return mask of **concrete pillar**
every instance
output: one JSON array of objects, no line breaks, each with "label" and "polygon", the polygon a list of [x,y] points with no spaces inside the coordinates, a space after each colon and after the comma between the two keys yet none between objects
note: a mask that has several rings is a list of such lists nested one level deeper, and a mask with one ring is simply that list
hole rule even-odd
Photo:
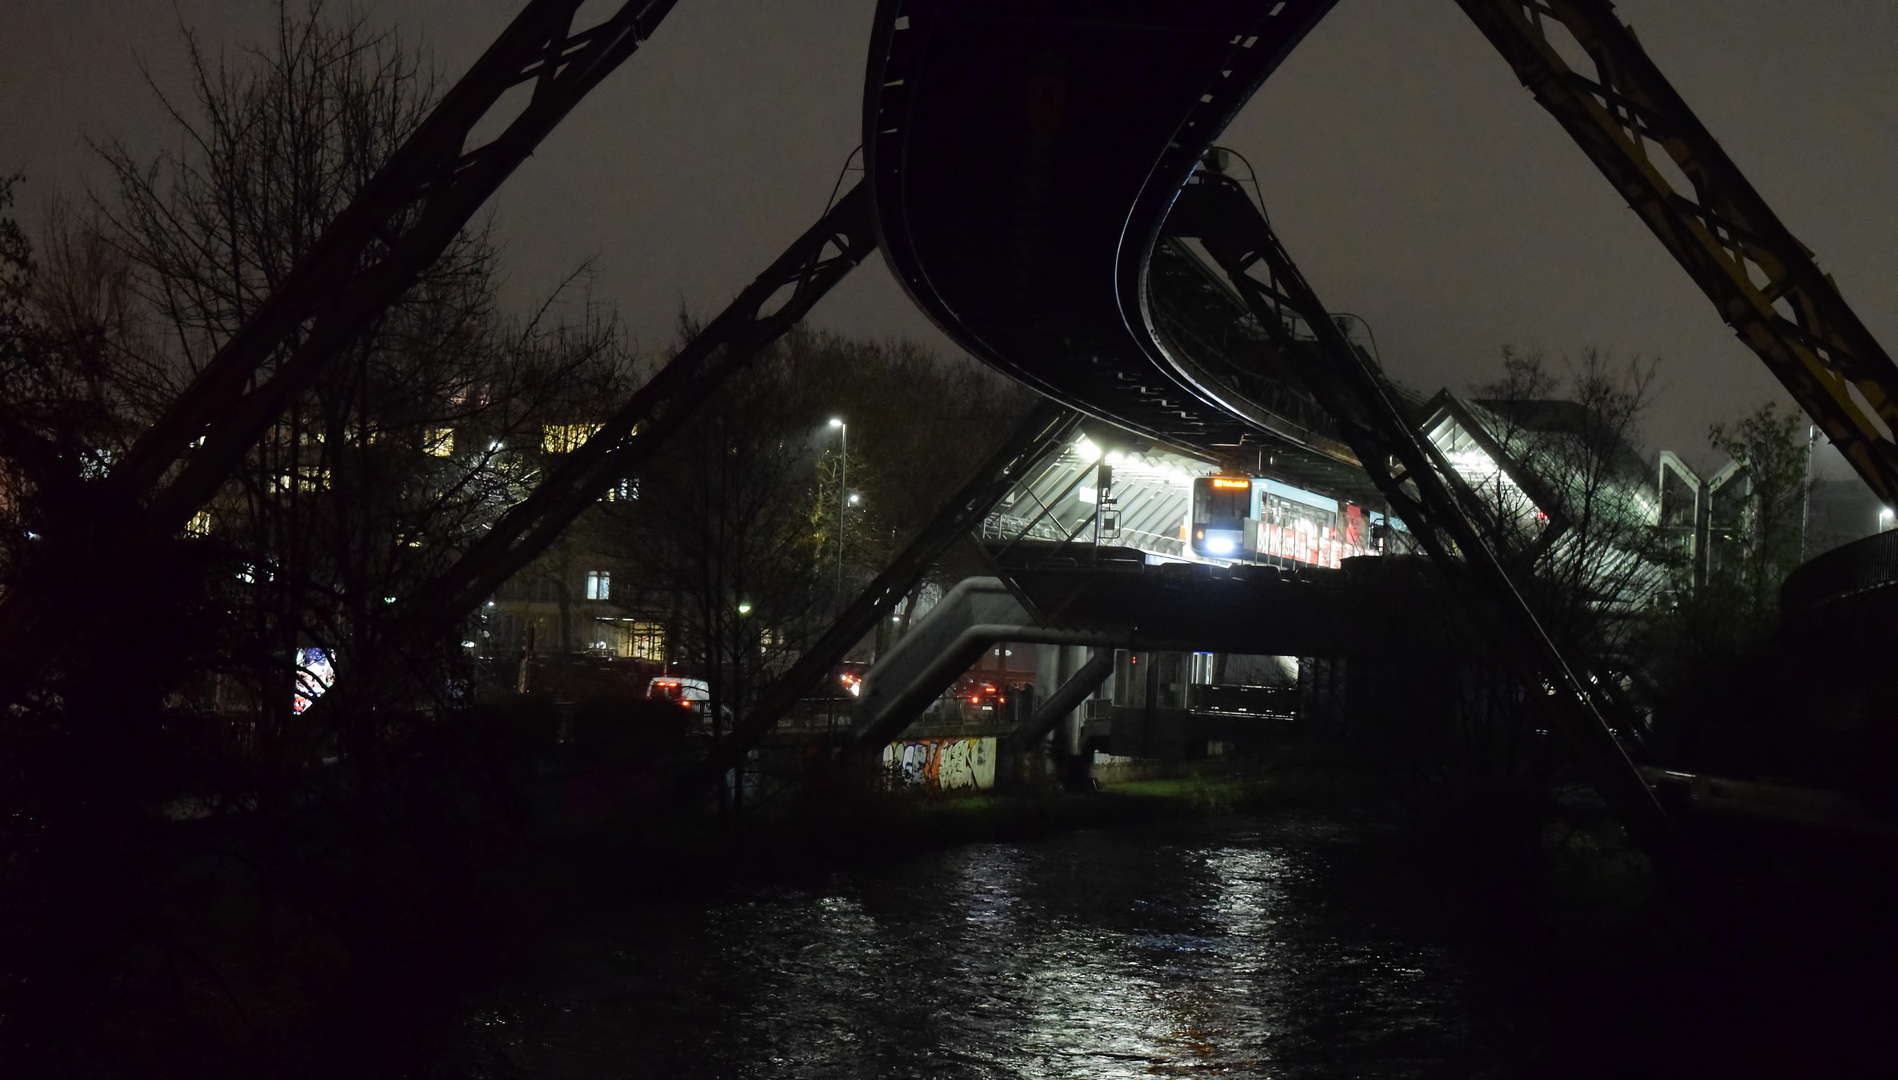
[{"label": "concrete pillar", "polygon": [[[1039,645],[1036,651],[1036,699],[1038,703],[1046,700],[1088,662],[1089,647],[1082,645]],[[1073,756],[1081,751],[1087,706],[1084,700],[1061,717],[1054,726],[1051,750],[1058,757]]]},{"label": "concrete pillar", "polygon": [[[1056,730],[1055,743],[1057,752],[1065,756],[1073,756],[1081,753],[1087,710],[1087,698],[1066,715]],[[1064,646],[1071,669],[1077,671],[1086,661],[1088,649],[1082,646]],[[1098,686],[1090,698],[1100,692]],[[1107,679],[1112,679],[1111,668]]]}]

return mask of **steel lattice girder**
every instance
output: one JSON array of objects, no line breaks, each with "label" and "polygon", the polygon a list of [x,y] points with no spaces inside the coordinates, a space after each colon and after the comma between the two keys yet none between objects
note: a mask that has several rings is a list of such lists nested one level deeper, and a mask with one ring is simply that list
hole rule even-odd
[{"label": "steel lattice girder", "polygon": [[397,675],[395,662],[408,648],[425,648],[462,622],[496,588],[538,556],[609,487],[641,466],[725,381],[782,336],[875,248],[867,197],[859,186],[845,195],[640,388],[450,567],[400,602],[393,623],[376,648],[362,650],[379,667],[358,672],[318,700],[312,722],[375,696]]},{"label": "steel lattice girder", "polygon": [[1546,683],[1549,720],[1574,750],[1585,774],[1643,850],[1669,873],[1693,874],[1695,858],[1615,737],[1609,719],[1620,703],[1579,675],[1511,579],[1502,554],[1493,549],[1471,517],[1468,494],[1434,445],[1420,435],[1399,406],[1396,394],[1375,364],[1353,348],[1290,258],[1262,214],[1229,180],[1190,185],[1179,204],[1193,214],[1204,246],[1255,310],[1258,322],[1286,348],[1293,346],[1285,312],[1295,313],[1319,340],[1318,364],[1303,369],[1311,392],[1340,420],[1347,440],[1375,483],[1444,573],[1494,606],[1471,605],[1474,612],[1492,616],[1492,638],[1529,688]]},{"label": "steel lattice girder", "polygon": [[[1605,0],[1457,0],[1543,107],[1553,115],[1688,273],[1745,343],[1756,352],[1886,504],[1898,507],[1898,370],[1807,250],[1785,227],[1655,65]],[[1592,79],[1569,68],[1557,46],[1560,35],[1570,35],[1596,66]],[[1693,190],[1681,191],[1664,170],[1678,171]]]},{"label": "steel lattice girder", "polygon": [[[572,20],[584,0],[532,0],[399,148],[154,424],[144,432],[96,491],[66,500],[66,513],[45,524],[45,543],[60,549],[40,555],[43,566],[90,555],[96,571],[125,575],[125,588],[151,569],[141,553],[163,549],[228,478],[285,407],[331,363],[348,341],[399,297],[435,259],[492,193],[586,94],[638,49],[677,0],[632,0],[592,27],[575,30]],[[12,698],[21,683],[68,645],[42,631],[47,601],[35,590],[20,590],[0,601],[0,640],[6,643],[7,664],[0,672],[0,697]],[[532,83],[531,97],[496,136],[474,147],[467,144],[478,126],[507,115],[502,99],[510,89]],[[267,379],[257,381],[274,356],[279,358]]]},{"label": "steel lattice girder", "polygon": [[[571,21],[584,0],[533,0],[444,98],[151,428],[144,432],[107,481],[118,499],[149,502],[144,521],[151,536],[171,536],[214,494],[279,414],[361,329],[394,302],[441,253],[475,212],[583,96],[636,51],[677,0],[633,0],[593,27],[575,31]],[[476,128],[502,109],[506,92],[528,82],[534,87],[527,103],[494,138],[476,147],[466,145]],[[267,380],[245,391],[272,357],[290,347]],[[185,466],[169,484],[152,493],[181,457]]]},{"label": "steel lattice girder", "polygon": [[1041,462],[1064,447],[1081,422],[1081,416],[1051,400],[1043,400],[1004,443],[990,455],[967,482],[817,640],[800,657],[790,669],[771,684],[702,766],[688,777],[675,794],[686,799],[705,790],[744,759],[746,752],[854,646],[884,618],[911,587],[956,541],[970,534],[1009,490]]},{"label": "steel lattice girder", "polygon": [[[836,284],[876,248],[867,191],[860,185],[846,194],[582,444],[566,456],[524,500],[514,506],[444,574],[404,603],[407,624],[424,634],[449,630],[501,584],[548,547],[562,531],[615,482],[640,467],[677,428],[734,373],[791,328]],[[773,303],[786,288],[790,294]]]}]

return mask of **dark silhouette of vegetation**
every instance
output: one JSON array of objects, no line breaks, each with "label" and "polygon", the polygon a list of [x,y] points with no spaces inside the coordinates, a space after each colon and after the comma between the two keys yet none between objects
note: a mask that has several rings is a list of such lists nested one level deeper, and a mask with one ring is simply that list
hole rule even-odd
[{"label": "dark silhouette of vegetation", "polygon": [[[638,496],[603,503],[574,536],[626,569],[630,604],[674,610],[674,661],[710,684],[706,715],[715,741],[829,624],[841,605],[885,564],[1027,408],[1027,395],[972,362],[943,360],[906,344],[861,343],[821,331],[797,330],[764,354],[694,418],[630,484]],[[849,423],[848,467],[841,437],[830,418]],[[742,796],[742,774],[729,793]]]},{"label": "dark silhouette of vegetation", "polygon": [[1779,587],[1802,560],[1804,503],[1810,491],[1803,419],[1796,414],[1781,415],[1770,401],[1737,421],[1712,424],[1708,435],[1710,447],[1728,456],[1736,473],[1713,495],[1706,549],[1699,552],[1698,582],[1690,571],[1678,574],[1665,604],[1655,605],[1643,638],[1658,676],[1661,747],[1673,760],[1691,764],[1706,743],[1709,729],[1731,724],[1737,715],[1733,695],[1760,683],[1759,674],[1776,662],[1769,656],[1779,624]]},{"label": "dark silhouette of vegetation", "polygon": [[[585,701],[570,711],[504,686],[482,696],[460,634],[429,641],[396,640],[390,608],[454,561],[643,370],[610,312],[584,295],[584,272],[534,313],[507,313],[497,297],[501,254],[480,230],[468,230],[288,411],[189,530],[111,568],[91,562],[117,529],[96,482],[258,305],[427,110],[439,88],[412,48],[318,5],[299,15],[282,6],[273,42],[240,64],[212,59],[188,33],[189,97],[161,97],[181,136],[178,149],[149,160],[107,144],[111,186],[84,209],[57,207],[37,247],[8,215],[19,180],[0,180],[0,590],[56,596],[38,633],[69,641],[59,665],[10,675],[0,726],[0,1073],[238,1075],[401,1070],[405,1037],[505,959],[505,942],[568,895],[545,884],[566,865],[611,855],[614,885],[637,884],[646,819],[626,813],[660,790],[668,765],[695,752],[696,723],[662,704]],[[614,603],[671,610],[671,662],[711,684],[705,715],[714,744],[851,594],[907,540],[1026,406],[1026,394],[980,367],[912,347],[799,330],[765,353],[532,569],[562,590],[561,652],[576,649],[566,609],[579,551],[615,569]],[[1799,558],[1797,515],[1805,484],[1795,420],[1767,408],[1711,435],[1748,477],[1696,584],[1644,505],[1639,430],[1656,369],[1591,351],[1560,373],[1540,353],[1505,350],[1503,373],[1476,401],[1504,453],[1544,479],[1546,525],[1500,470],[1474,484],[1490,526],[1545,625],[1599,680],[1687,713],[1708,683],[1732,679],[1774,627],[1778,585]],[[1389,681],[1430,691],[1438,716],[1395,715],[1368,750],[1442,851],[1480,865],[1469,879],[1519,889],[1545,854],[1565,765],[1528,688],[1483,658],[1449,648]],[[296,711],[302,651],[315,648],[341,673],[381,671],[376,693]],[[832,820],[872,820],[864,835],[891,834],[872,800],[831,807]],[[93,625],[109,605],[149,637],[120,641]],[[878,638],[902,634],[928,579]],[[49,528],[68,541],[58,562],[41,551]],[[1203,786],[1187,793],[1196,808],[1225,806]],[[849,458],[826,421],[848,420]],[[969,568],[951,560],[932,579],[941,585]],[[1618,847],[1616,873],[1646,888]],[[723,805],[745,799],[740,770]]]},{"label": "dark silhouette of vegetation", "polygon": [[[1668,579],[1675,552],[1656,525],[1651,478],[1641,452],[1641,419],[1652,401],[1657,364],[1636,359],[1620,364],[1602,350],[1587,349],[1574,361],[1555,362],[1542,351],[1504,348],[1499,378],[1475,388],[1473,401],[1439,397],[1446,425],[1436,431],[1471,501],[1477,523],[1511,571],[1512,579],[1573,668],[1613,701],[1646,675],[1638,643],[1645,613]],[[1519,875],[1541,857],[1543,826],[1555,812],[1555,790],[1577,781],[1568,749],[1554,736],[1544,694],[1501,656],[1481,596],[1452,595],[1432,573],[1414,581],[1392,569],[1394,596],[1415,596],[1385,613],[1411,628],[1403,655],[1347,660],[1345,694],[1364,729],[1353,750],[1385,776],[1395,796],[1448,859],[1484,864],[1499,873]]]},{"label": "dark silhouette of vegetation", "polygon": [[[187,33],[191,97],[164,102],[183,137],[181,149],[147,162],[114,145],[102,150],[115,184],[83,213],[64,208],[50,216],[39,262],[11,219],[1,227],[0,406],[0,590],[42,594],[40,633],[64,642],[57,666],[8,672],[9,711],[0,720],[0,1048],[7,1073],[180,1065],[180,1072],[271,1069],[254,1056],[348,1004],[371,1029],[440,996],[405,991],[465,968],[484,892],[467,886],[517,810],[493,771],[506,726],[467,714],[465,664],[455,641],[413,643],[393,658],[384,628],[391,601],[439,569],[535,480],[521,443],[538,440],[544,420],[622,386],[631,358],[611,317],[590,305],[568,322],[555,301],[527,319],[503,314],[495,298],[497,255],[483,235],[469,231],[283,417],[186,535],[147,546],[127,565],[103,554],[116,527],[93,490],[118,456],[244,319],[425,112],[436,89],[412,51],[357,19],[333,19],[318,6],[302,16],[282,7],[272,45],[234,66],[206,56]],[[385,663],[408,676],[397,693],[344,710],[294,714],[299,650],[319,646],[344,674]],[[140,627],[134,641],[100,633],[100,625]],[[37,538],[58,532],[58,562]]]},{"label": "dark silhouette of vegetation", "polygon": [[[255,308],[426,111],[438,84],[400,40],[316,6],[301,15],[284,6],[269,47],[234,63],[207,56],[187,33],[190,95],[164,101],[182,138],[178,149],[148,161],[113,143],[101,150],[114,182],[85,209],[58,208],[37,248],[6,214],[16,182],[0,189],[0,590],[38,589],[52,601],[43,631],[68,643],[54,668],[18,670],[0,733],[0,1072],[237,1074],[360,1071],[453,998],[554,895],[542,849],[576,821],[605,822],[633,796],[656,794],[665,756],[696,753],[675,711],[623,703],[558,713],[543,699],[471,694],[477,678],[458,632],[430,642],[397,639],[391,612],[535,485],[568,437],[641,374],[615,319],[574,283],[523,317],[498,302],[499,253],[471,229],[290,408],[191,528],[119,566],[90,561],[85,543],[39,544],[50,523],[65,540],[114,532],[92,493],[113,462]],[[838,411],[851,421],[850,487],[865,496],[843,527],[846,589],[862,582],[1013,421],[1023,398],[974,365],[813,332],[785,340],[629,485],[643,497],[602,503],[568,542],[609,540],[638,587],[681,597],[686,662],[714,676],[728,716],[829,616],[838,530],[823,421]],[[331,696],[297,713],[303,650],[315,649],[371,693]],[[119,641],[94,625],[108,607],[147,635]]]}]

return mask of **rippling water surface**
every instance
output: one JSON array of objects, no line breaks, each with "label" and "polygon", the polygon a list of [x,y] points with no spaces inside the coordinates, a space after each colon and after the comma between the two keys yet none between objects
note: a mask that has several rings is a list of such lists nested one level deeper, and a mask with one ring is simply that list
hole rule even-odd
[{"label": "rippling water surface", "polygon": [[531,1077],[1106,1077],[1176,1075],[1447,1077],[1482,1071],[1457,964],[1407,916],[1406,888],[1382,858],[1343,829],[1307,820],[1181,824],[1060,834],[1026,842],[980,844],[910,855],[833,874],[815,888],[737,894],[691,910],[639,911],[618,925],[577,932],[573,959],[541,985],[516,988],[469,1019],[471,1043],[487,1046],[485,1073]]}]

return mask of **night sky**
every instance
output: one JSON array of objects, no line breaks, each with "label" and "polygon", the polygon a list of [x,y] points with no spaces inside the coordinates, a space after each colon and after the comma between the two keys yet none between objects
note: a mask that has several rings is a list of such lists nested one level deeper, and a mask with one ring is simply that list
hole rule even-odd
[{"label": "night sky", "polygon": [[[1257,165],[1274,224],[1328,305],[1368,319],[1389,371],[1419,389],[1466,388],[1495,371],[1498,346],[1510,342],[1571,353],[1587,345],[1663,358],[1663,388],[1648,439],[1706,466],[1705,427],[1784,393],[1560,129],[1533,101],[1451,0],[1344,0],[1254,99],[1223,139]],[[588,257],[596,260],[595,297],[616,304],[642,343],[663,345],[680,304],[711,314],[818,215],[858,137],[862,71],[874,0],[682,0],[650,43],[576,110],[491,202],[493,228],[508,250],[510,299],[529,303]],[[1898,345],[1898,80],[1898,3],[1767,0],[1626,0],[1618,10],[1683,95],[1889,350]],[[0,171],[27,173],[21,216],[34,223],[52,196],[77,197],[101,176],[86,141],[118,138],[146,152],[177,145],[139,72],[142,63],[163,89],[185,91],[173,0],[8,0],[0,6]],[[364,0],[370,18],[428,46],[444,74],[457,76],[520,6],[515,0]],[[910,335],[950,349],[874,259],[815,310],[814,324],[868,336]],[[240,51],[266,40],[273,6],[263,0],[177,0],[176,8],[212,50]]]}]

